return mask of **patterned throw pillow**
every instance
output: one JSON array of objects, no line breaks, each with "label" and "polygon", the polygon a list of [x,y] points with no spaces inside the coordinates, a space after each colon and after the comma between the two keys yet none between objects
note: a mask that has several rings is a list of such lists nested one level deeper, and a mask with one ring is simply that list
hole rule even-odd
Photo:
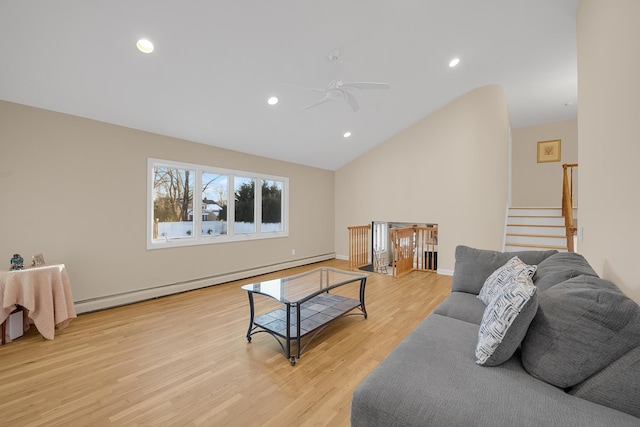
[{"label": "patterned throw pillow", "polygon": [[529,326],[536,314],[538,307],[538,300],[535,286],[531,278],[525,274],[516,277],[504,285],[502,293],[498,296],[486,307],[478,334],[478,341],[475,352],[477,364],[487,366],[495,366],[505,362],[513,355],[526,335]]},{"label": "patterned throw pillow", "polygon": [[478,296],[479,299],[488,305],[501,294],[504,286],[520,275],[526,275],[532,278],[536,271],[537,266],[533,265],[527,265],[516,256],[514,256],[505,264],[493,272],[486,280]]}]

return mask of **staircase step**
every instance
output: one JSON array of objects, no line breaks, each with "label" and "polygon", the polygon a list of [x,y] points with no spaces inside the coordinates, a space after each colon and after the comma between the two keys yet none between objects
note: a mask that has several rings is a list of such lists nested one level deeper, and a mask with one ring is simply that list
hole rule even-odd
[{"label": "staircase step", "polygon": [[507,219],[507,225],[539,225],[560,226],[564,226],[564,218],[561,216],[513,216],[509,215]]},{"label": "staircase step", "polygon": [[561,252],[567,252],[567,246],[542,245],[524,244],[505,244],[505,251],[510,252],[526,250],[548,250],[553,249],[557,250]]},{"label": "staircase step", "polygon": [[565,236],[566,232],[564,226],[534,225],[536,224],[507,224],[507,234],[525,234],[538,235],[561,236]]},{"label": "staircase step", "polygon": [[508,233],[506,236],[506,245],[520,244],[541,246],[566,247],[566,236],[533,234],[524,234]]},{"label": "staircase step", "polygon": [[[513,207],[508,210],[505,238],[505,251],[540,250],[545,250],[554,249],[560,251],[567,251],[565,220],[560,207]],[[573,211],[575,217],[577,212],[575,207]]]},{"label": "staircase step", "polygon": [[509,209],[509,215],[518,216],[524,215],[525,216],[562,216],[562,208],[552,208],[530,207],[526,208],[522,207],[513,207]]},{"label": "staircase step", "polygon": [[[513,207],[509,208],[510,215],[522,215],[551,216],[562,216],[562,207]],[[576,216],[578,211],[578,207],[574,207],[573,212],[574,216]]]},{"label": "staircase step", "polygon": [[525,237],[546,238],[556,238],[560,237],[563,238],[566,236],[562,235],[546,234],[526,233],[509,233],[505,234],[508,236],[521,237]]}]

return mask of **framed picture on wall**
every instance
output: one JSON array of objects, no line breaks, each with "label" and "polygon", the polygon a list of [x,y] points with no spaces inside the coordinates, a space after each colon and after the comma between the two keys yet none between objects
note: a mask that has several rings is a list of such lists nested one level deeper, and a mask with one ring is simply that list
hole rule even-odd
[{"label": "framed picture on wall", "polygon": [[561,139],[556,140],[540,141],[537,144],[537,163],[552,162],[561,162]]}]

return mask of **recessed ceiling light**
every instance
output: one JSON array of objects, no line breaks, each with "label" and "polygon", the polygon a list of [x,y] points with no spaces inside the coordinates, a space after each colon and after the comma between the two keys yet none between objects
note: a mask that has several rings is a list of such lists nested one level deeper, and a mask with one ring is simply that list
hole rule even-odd
[{"label": "recessed ceiling light", "polygon": [[351,136],[351,132],[348,131],[344,133],[343,136],[345,138],[349,138]]},{"label": "recessed ceiling light", "polygon": [[137,49],[143,53],[149,53],[153,52],[154,48],[153,43],[147,39],[141,39],[137,41],[136,45]]},{"label": "recessed ceiling light", "polygon": [[279,101],[279,99],[277,97],[273,96],[269,98],[268,99],[267,101],[269,105],[276,105]]},{"label": "recessed ceiling light", "polygon": [[449,67],[453,68],[454,67],[459,64],[460,60],[459,58],[453,58],[449,63]]}]

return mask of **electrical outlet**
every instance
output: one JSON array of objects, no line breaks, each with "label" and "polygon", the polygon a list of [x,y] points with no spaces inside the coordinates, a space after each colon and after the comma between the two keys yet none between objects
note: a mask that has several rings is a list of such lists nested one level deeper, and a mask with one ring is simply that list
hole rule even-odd
[{"label": "electrical outlet", "polygon": [[296,254],[296,250],[294,249],[291,250],[291,255],[295,255]]}]

